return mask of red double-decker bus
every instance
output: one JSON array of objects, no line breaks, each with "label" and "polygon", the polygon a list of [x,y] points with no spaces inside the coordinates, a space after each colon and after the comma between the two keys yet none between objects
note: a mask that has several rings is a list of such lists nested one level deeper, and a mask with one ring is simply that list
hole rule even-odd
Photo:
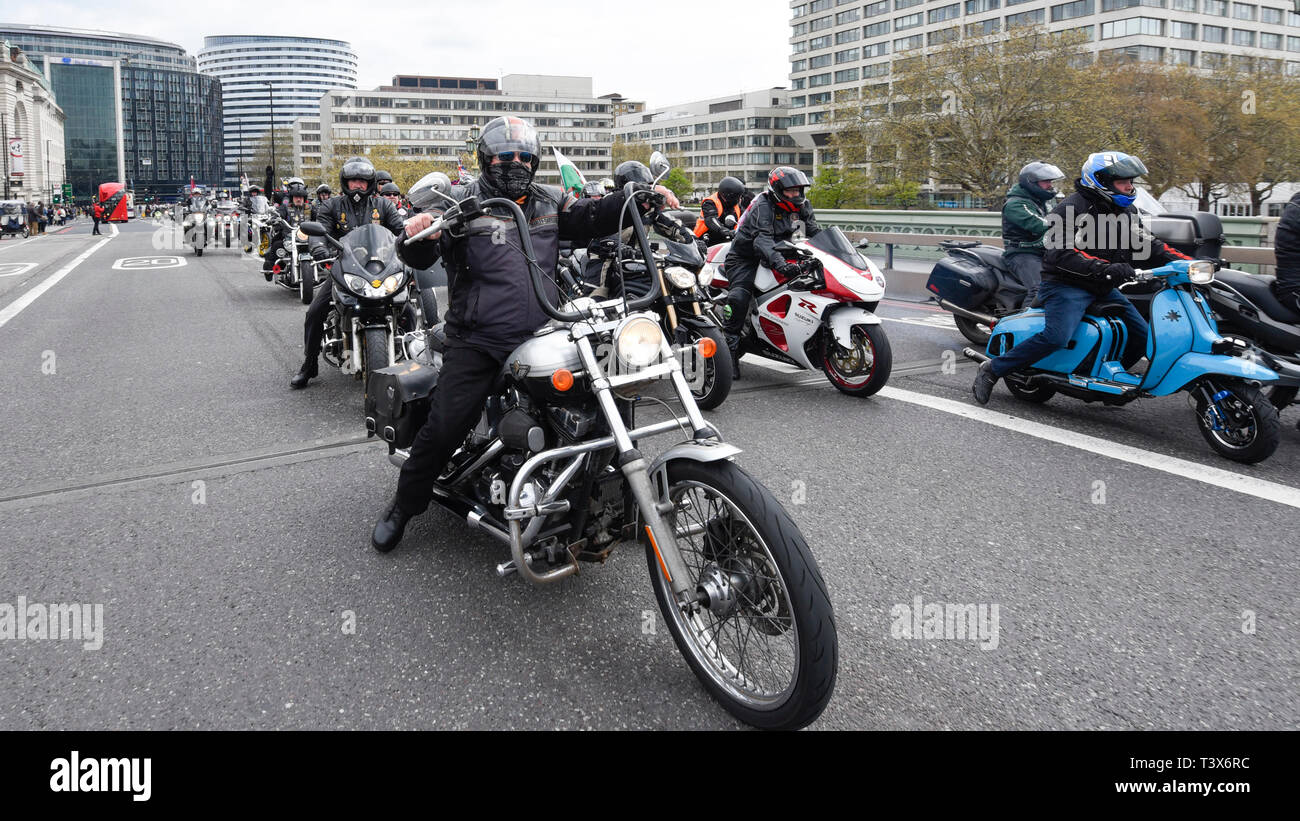
[{"label": "red double-decker bus", "polygon": [[103,220],[109,222],[128,222],[128,199],[124,184],[120,183],[104,183],[99,186],[99,202],[103,210]]}]

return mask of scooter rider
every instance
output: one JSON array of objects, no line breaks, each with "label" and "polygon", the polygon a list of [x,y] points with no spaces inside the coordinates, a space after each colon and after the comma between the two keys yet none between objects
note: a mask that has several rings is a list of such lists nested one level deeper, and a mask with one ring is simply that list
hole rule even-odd
[{"label": "scooter rider", "polygon": [[710,246],[731,241],[736,233],[722,222],[730,214],[738,222],[741,215],[740,203],[746,189],[740,180],[731,176],[726,176],[719,182],[717,192],[701,201],[700,214],[695,226],[694,235],[698,238],[706,238],[706,244]]},{"label": "scooter rider", "polygon": [[[443,258],[449,277],[450,306],[446,316],[446,349],[428,417],[416,437],[400,473],[397,492],[373,530],[372,546],[384,552],[398,545],[409,519],[427,509],[435,480],[478,419],[492,385],[509,353],[548,320],[533,292],[532,279],[513,223],[502,209],[491,209],[459,230],[438,232],[427,240],[399,246],[399,254],[410,267],[424,269]],[[480,201],[501,197],[517,201],[526,215],[535,252],[549,288],[553,288],[560,240],[583,244],[595,237],[617,232],[625,194],[618,190],[600,198],[577,199],[556,187],[532,182],[541,162],[541,145],[535,128],[522,118],[508,116],[494,119],[482,128],[476,149],[481,174],[473,183],[453,187],[455,198],[477,197]],[[430,226],[442,209],[436,206],[410,219],[405,226],[408,237]],[[660,185],[655,190],[674,208],[677,199]],[[557,300],[556,289],[548,297]]]},{"label": "scooter rider", "polygon": [[[304,184],[300,181],[295,180],[290,182],[287,188],[285,199],[276,209],[281,219],[291,226],[296,226],[309,218],[308,193]],[[268,275],[280,272],[279,260],[284,259],[277,254],[277,249],[282,249],[284,240],[292,229],[278,222],[272,230],[268,251],[263,264],[263,272]]]},{"label": "scooter rider", "polygon": [[724,264],[729,286],[727,301],[723,309],[725,333],[733,362],[733,378],[739,378],[740,338],[752,306],[754,282],[760,264],[765,264],[775,273],[784,278],[796,276],[799,272],[798,266],[789,262],[775,250],[775,245],[790,238],[801,224],[806,237],[811,238],[820,232],[812,207],[804,196],[810,184],[806,175],[796,168],[784,166],[773,169],[768,178],[769,188],[757,196],[745,212],[737,228]]},{"label": "scooter rider", "polygon": [[[359,157],[354,157],[345,162],[340,172],[341,194],[317,206],[316,219],[335,240],[340,239],[357,226],[372,222],[382,224],[395,234],[401,234],[403,223],[391,202],[377,195],[375,184],[375,169],[369,161]],[[309,380],[318,375],[318,358],[322,344],[324,322],[328,315],[333,289],[329,287],[317,288],[305,317],[304,328],[306,355],[303,365],[291,381],[291,388],[298,389],[306,386]],[[333,252],[321,237],[310,237],[310,248],[313,259],[321,263],[333,257]]]},{"label": "scooter rider", "polygon": [[[1117,286],[1135,276],[1135,261],[1149,268],[1188,258],[1146,233],[1147,245],[1131,241],[1142,229],[1134,202],[1136,190],[1132,181],[1148,171],[1137,157],[1119,152],[1091,153],[1084,163],[1074,193],[1062,201],[1052,212],[1045,243],[1043,278],[1037,294],[1045,313],[1044,330],[980,366],[971,390],[977,402],[986,404],[997,381],[1008,373],[1029,366],[1067,344],[1090,304],[1099,300],[1124,305],[1122,319],[1127,328],[1127,345],[1121,361],[1129,369],[1144,355],[1149,328],[1146,322]],[[1126,224],[1126,230],[1104,230],[1104,226],[1117,224],[1117,216]]]},{"label": "scooter rider", "polygon": [[1037,291],[1041,276],[1044,249],[1043,238],[1050,226],[1046,218],[1049,211],[1049,204],[1058,194],[1054,182],[1064,179],[1064,174],[1056,166],[1041,162],[1031,162],[1020,170],[1017,184],[1009,191],[1002,212],[1003,260],[1017,282],[1003,284],[1008,290],[1020,292],[1014,304],[1029,303]]}]

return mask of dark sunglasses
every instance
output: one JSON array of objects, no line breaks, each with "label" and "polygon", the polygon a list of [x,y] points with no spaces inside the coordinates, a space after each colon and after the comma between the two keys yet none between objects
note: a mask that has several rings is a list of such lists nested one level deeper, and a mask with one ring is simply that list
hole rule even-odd
[{"label": "dark sunglasses", "polygon": [[517,155],[520,162],[527,164],[532,164],[536,156],[528,152],[503,152],[496,155],[496,159],[502,163],[506,163],[514,161]]}]

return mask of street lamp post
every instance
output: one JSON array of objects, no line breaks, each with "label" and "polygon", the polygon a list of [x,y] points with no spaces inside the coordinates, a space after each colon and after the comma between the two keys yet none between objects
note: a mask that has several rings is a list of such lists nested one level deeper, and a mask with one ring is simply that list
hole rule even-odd
[{"label": "street lamp post", "polygon": [[274,180],[275,174],[275,170],[277,165],[276,156],[275,131],[273,93],[273,85],[271,81],[261,81],[268,87],[269,125],[271,141],[272,159],[272,175]]}]

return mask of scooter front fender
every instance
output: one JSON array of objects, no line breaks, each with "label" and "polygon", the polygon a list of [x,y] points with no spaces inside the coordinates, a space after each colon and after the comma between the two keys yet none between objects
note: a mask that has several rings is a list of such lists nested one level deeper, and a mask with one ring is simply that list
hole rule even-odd
[{"label": "scooter front fender", "polygon": [[1178,359],[1158,385],[1145,389],[1153,396],[1170,395],[1186,388],[1189,384],[1206,375],[1218,375],[1263,383],[1276,382],[1279,378],[1278,373],[1269,368],[1241,357],[1219,354],[1188,352]]},{"label": "scooter front fender", "polygon": [[853,348],[851,330],[854,325],[881,325],[881,319],[872,312],[856,306],[845,306],[832,311],[824,321],[831,331],[838,343],[845,348]]}]

